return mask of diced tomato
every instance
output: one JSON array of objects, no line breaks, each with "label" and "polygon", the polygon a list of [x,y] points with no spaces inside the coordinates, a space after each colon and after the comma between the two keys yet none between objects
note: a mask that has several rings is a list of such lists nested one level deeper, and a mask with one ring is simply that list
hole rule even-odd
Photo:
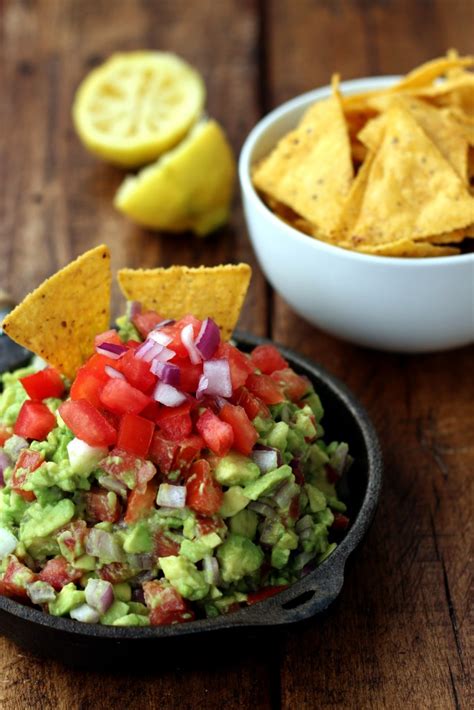
[{"label": "diced tomato", "polygon": [[226,526],[222,518],[209,518],[197,516],[196,522],[197,532],[199,536],[203,536],[212,533],[222,533],[226,530]]},{"label": "diced tomato", "polygon": [[48,561],[39,574],[39,579],[51,585],[56,591],[60,591],[65,585],[80,579],[83,573],[82,571],[72,567],[64,557],[58,556]]},{"label": "diced tomato", "polygon": [[218,512],[221,506],[223,497],[223,492],[221,486],[214,478],[211,471],[209,463],[204,458],[192,463],[191,474],[186,482],[186,487],[187,491],[186,502],[187,506],[199,513],[206,516],[211,516]]},{"label": "diced tomato", "polygon": [[199,382],[203,369],[202,364],[193,364],[187,359],[179,358],[174,358],[172,363],[177,365],[180,369],[180,378],[179,389],[188,393],[195,393],[198,387]]},{"label": "diced tomato", "polygon": [[134,387],[145,393],[150,392],[151,388],[156,384],[157,378],[150,370],[150,364],[137,357],[132,349],[116,361],[116,369],[122,372],[128,382]]},{"label": "diced tomato", "polygon": [[150,398],[127,382],[117,378],[113,378],[108,381],[100,394],[100,398],[103,406],[113,412],[120,414],[130,413],[139,414],[147,405],[150,401]]},{"label": "diced tomato", "polygon": [[250,374],[247,380],[246,386],[250,392],[261,399],[265,404],[270,405],[276,404],[285,400],[285,398],[280,388],[270,376],[263,374]]},{"label": "diced tomato", "polygon": [[221,408],[219,416],[223,421],[227,423],[232,427],[234,439],[233,446],[237,451],[246,456],[248,456],[252,449],[258,438],[258,434],[255,428],[249,419],[244,409],[240,406],[227,403]]},{"label": "diced tomato", "polygon": [[118,584],[127,580],[132,576],[133,572],[131,568],[127,564],[118,562],[104,564],[97,572],[97,573],[101,579],[108,581],[112,584]]},{"label": "diced tomato", "polygon": [[136,490],[143,493],[145,491],[147,484],[156,474],[156,469],[152,462],[131,454],[118,448],[114,448],[106,459],[102,460],[100,467],[107,473],[125,484],[128,488]]},{"label": "diced tomato", "polygon": [[152,510],[154,506],[158,489],[158,484],[155,480],[151,480],[147,484],[144,492],[140,492],[136,489],[132,490],[128,497],[127,508],[124,519],[127,524],[132,524]]},{"label": "diced tomato", "polygon": [[180,544],[173,540],[169,536],[166,532],[160,530],[155,534],[154,539],[154,553],[157,557],[161,557],[174,556],[179,554]]},{"label": "diced tomato", "polygon": [[118,361],[101,354],[95,353],[89,358],[83,366],[88,372],[93,373],[100,378],[105,382],[109,381],[109,377],[105,371],[106,366],[116,367],[117,362]]},{"label": "diced tomato", "polygon": [[111,329],[96,335],[94,339],[94,346],[96,347],[100,346],[103,342],[119,345],[123,344],[118,333],[116,329]]},{"label": "diced tomato", "polygon": [[13,584],[0,579],[0,596],[4,596],[9,598],[18,599],[26,599],[27,597],[26,590]]},{"label": "diced tomato", "polygon": [[101,408],[100,394],[105,384],[104,379],[88,369],[87,366],[82,366],[78,371],[71,387],[70,394],[72,400],[86,400],[96,408]]},{"label": "diced tomato", "polygon": [[56,425],[56,418],[44,403],[31,400],[27,400],[23,403],[14,426],[14,433],[25,438],[39,440],[43,440]]},{"label": "diced tomato", "polygon": [[192,434],[180,442],[179,441],[174,457],[172,466],[173,470],[178,470],[186,475],[188,469],[191,464],[197,457],[205,446],[203,438],[197,434]]},{"label": "diced tomato", "polygon": [[269,586],[262,589],[256,592],[252,592],[247,595],[247,603],[250,605],[263,601],[281,592],[288,587],[286,585],[280,585],[276,586]]},{"label": "diced tomato", "polygon": [[143,584],[143,588],[146,604],[151,610],[150,619],[151,625],[160,625],[181,623],[190,621],[194,619],[194,614],[191,610],[187,602],[181,596],[174,587],[166,583],[155,581],[151,581]]},{"label": "diced tomato", "polygon": [[229,363],[232,385],[232,389],[235,390],[245,385],[248,377],[251,373],[255,372],[255,366],[248,356],[229,343],[224,342],[219,345],[215,355],[216,358],[226,358]]},{"label": "diced tomato", "polygon": [[348,517],[338,512],[334,512],[334,520],[331,527],[334,530],[344,530],[348,528],[350,521]]},{"label": "diced tomato", "polygon": [[2,581],[0,581],[0,594],[7,596],[22,598],[27,598],[25,586],[37,580],[37,575],[31,570],[17,559],[15,555],[9,555],[8,562]]},{"label": "diced tomato", "polygon": [[291,464],[292,471],[295,477],[296,483],[302,487],[305,483],[305,479],[300,457],[296,457],[291,460]]},{"label": "diced tomato", "polygon": [[58,538],[61,543],[61,549],[65,546],[67,550],[66,557],[74,560],[83,555],[85,551],[85,542],[87,534],[87,526],[85,520],[78,520],[70,523],[59,531]]},{"label": "diced tomato", "polygon": [[288,363],[282,356],[276,347],[268,344],[258,346],[253,349],[250,356],[256,367],[264,374],[270,374],[276,370],[280,370],[284,368],[288,368]]},{"label": "diced tomato", "polygon": [[13,431],[11,427],[8,427],[4,425],[0,424],[0,447],[4,447],[3,446],[8,439],[13,435]]},{"label": "diced tomato", "polygon": [[332,467],[328,464],[325,467],[325,469],[326,477],[329,483],[334,484],[338,483],[340,479],[340,476],[338,472]]},{"label": "diced tomato", "polygon": [[161,408],[161,405],[157,402],[151,399],[148,405],[144,408],[139,415],[150,420],[156,423],[156,419]]},{"label": "diced tomato", "polygon": [[243,407],[248,417],[252,421],[256,416],[266,417],[270,416],[270,412],[266,404],[256,396],[250,393],[246,387],[240,387],[234,394],[232,398],[233,403],[242,407]]},{"label": "diced tomato", "polygon": [[78,438],[84,441],[91,446],[108,446],[116,442],[117,434],[116,430],[98,410],[87,400],[81,399],[76,401],[70,400],[63,403],[59,408],[59,413],[66,424]]},{"label": "diced tomato", "polygon": [[174,351],[176,354],[176,358],[181,359],[188,359],[188,352],[181,339],[181,333],[185,325],[192,324],[194,337],[197,336],[201,327],[201,321],[191,315],[187,315],[172,325],[166,326],[161,329],[161,331],[173,339],[167,347]]},{"label": "diced tomato", "polygon": [[141,457],[146,458],[152,439],[155,426],[153,422],[135,414],[124,414],[120,421],[117,444],[118,448]]},{"label": "diced tomato", "polygon": [[163,433],[168,439],[178,441],[190,435],[192,430],[192,422],[190,414],[191,402],[186,402],[177,407],[162,407],[158,413],[155,421]]},{"label": "diced tomato", "polygon": [[86,517],[88,521],[93,523],[104,522],[116,522],[120,519],[121,507],[117,495],[105,489],[97,488],[85,493]]},{"label": "diced tomato", "polygon": [[293,402],[297,402],[310,390],[310,384],[306,379],[298,375],[290,368],[286,367],[286,368],[274,371],[271,375],[271,377],[283,391],[288,399],[289,399]]},{"label": "diced tomato", "polygon": [[132,318],[132,323],[135,327],[141,336],[145,339],[150,331],[154,329],[157,324],[163,321],[163,317],[153,310],[150,310],[135,314]]},{"label": "diced tomato", "polygon": [[293,498],[290,504],[289,511],[289,517],[293,519],[293,520],[297,520],[299,516],[300,510],[300,505],[299,494],[298,494],[293,497]]},{"label": "diced tomato", "polygon": [[169,440],[159,431],[155,431],[153,436],[148,455],[149,459],[155,464],[161,473],[166,474],[173,470],[173,463],[175,455],[178,449],[178,442]]},{"label": "diced tomato", "polygon": [[207,409],[198,419],[196,425],[197,430],[201,435],[207,447],[211,449],[217,456],[225,456],[233,445],[234,439],[233,429],[230,425],[223,421],[214,413]]},{"label": "diced tomato", "polygon": [[26,500],[30,502],[35,500],[35,494],[31,491],[27,491],[22,488],[30,473],[37,469],[44,462],[44,457],[41,453],[27,449],[21,450],[13,471],[11,481],[12,489]]},{"label": "diced tomato", "polygon": [[44,369],[25,377],[19,379],[30,398],[34,400],[42,400],[49,397],[61,397],[65,389],[63,381],[58,371],[50,366]]}]

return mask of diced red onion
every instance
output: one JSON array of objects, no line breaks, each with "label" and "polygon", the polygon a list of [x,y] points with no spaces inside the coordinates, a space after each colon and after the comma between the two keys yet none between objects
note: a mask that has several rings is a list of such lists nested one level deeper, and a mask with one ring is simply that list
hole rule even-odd
[{"label": "diced red onion", "polygon": [[104,488],[110,491],[114,492],[124,498],[126,498],[128,494],[128,490],[124,483],[116,478],[104,474],[98,475],[98,483]]},{"label": "diced red onion", "polygon": [[120,372],[114,368],[108,365],[107,364],[104,368],[105,373],[110,377],[113,378],[125,380],[126,379],[124,375]]},{"label": "diced red onion", "polygon": [[[136,357],[146,362],[152,362],[156,357],[160,361],[162,361],[164,351],[173,352],[170,351],[163,345],[154,341],[154,340],[147,339],[136,351]],[[163,359],[170,359],[168,356]]]},{"label": "diced red onion", "polygon": [[227,359],[218,359],[205,361],[203,365],[203,374],[198,385],[197,396],[201,396],[205,394],[210,396],[229,397],[232,395],[232,386],[229,363]]},{"label": "diced red onion", "polygon": [[7,454],[2,450],[0,448],[0,487],[3,487],[5,483],[4,480],[4,471],[11,465],[11,461]]},{"label": "diced red onion", "polygon": [[304,516],[299,520],[298,520],[295,526],[296,533],[300,533],[307,529],[312,529],[313,527],[313,521],[312,517],[308,514]]},{"label": "diced red onion", "polygon": [[207,392],[207,388],[209,383],[208,379],[203,373],[200,377],[198,385],[196,392],[196,397],[198,400],[202,399]]},{"label": "diced red onion", "polygon": [[86,552],[90,555],[103,559],[107,562],[120,562],[123,556],[121,548],[116,538],[110,533],[97,528],[92,528],[89,532],[86,543]]},{"label": "diced red onion", "polygon": [[83,604],[75,608],[70,611],[70,617],[75,620],[84,623],[94,624],[99,622],[100,618],[99,612],[87,604]]},{"label": "diced red onion", "polygon": [[172,359],[175,355],[174,351],[162,346],[162,350],[155,356],[151,362],[150,370],[154,374],[158,376],[161,371],[161,365]]},{"label": "diced red onion", "polygon": [[142,553],[138,554],[129,554],[127,558],[129,564],[133,569],[140,570],[149,570],[153,569],[154,565],[154,558],[153,554],[149,553]]},{"label": "diced red onion", "polygon": [[330,465],[337,473],[340,478],[343,474],[345,469],[348,456],[348,446],[345,442],[339,444],[330,459]]},{"label": "diced red onion", "polygon": [[93,608],[101,614],[104,614],[111,606],[114,600],[113,585],[108,581],[100,579],[91,578],[89,579],[85,588],[85,594],[86,602]]},{"label": "diced red onion", "polygon": [[254,501],[248,505],[248,509],[253,511],[267,518],[275,518],[276,514],[275,510],[267,503],[260,501]]},{"label": "diced red onion", "polygon": [[164,483],[159,486],[156,502],[158,506],[163,506],[173,508],[184,508],[186,503],[186,486],[177,486]]},{"label": "diced red onion", "polygon": [[6,557],[13,552],[18,544],[18,540],[13,533],[12,533],[7,529],[2,527],[0,530],[0,559]]},{"label": "diced red onion", "polygon": [[160,323],[153,330],[148,333],[148,338],[161,345],[165,347],[165,346],[169,345],[172,341],[172,337],[166,334],[159,331]]},{"label": "diced red onion", "polygon": [[26,591],[29,598],[33,604],[45,604],[54,601],[56,597],[55,589],[48,583],[40,581],[30,583],[26,584]]},{"label": "diced red onion", "polygon": [[215,354],[220,342],[220,330],[216,323],[210,318],[206,318],[203,322],[200,330],[195,342],[195,346],[198,350],[204,360],[208,360]]},{"label": "diced red onion", "polygon": [[129,304],[129,313],[130,319],[133,319],[136,315],[140,314],[142,309],[142,305],[141,302],[137,301],[130,301]]},{"label": "diced red onion", "polygon": [[273,500],[277,503],[278,507],[283,508],[287,508],[297,493],[298,493],[299,489],[292,481],[287,481],[282,484],[272,495]]},{"label": "diced red onion", "polygon": [[112,359],[118,359],[127,351],[127,347],[123,345],[119,345],[114,343],[102,342],[100,345],[96,346],[96,353],[104,355]]},{"label": "diced red onion", "polygon": [[137,588],[132,591],[132,600],[136,602],[138,602],[142,604],[145,604],[145,600],[144,593],[142,588]]},{"label": "diced red onion", "polygon": [[296,456],[290,462],[290,466],[295,477],[297,481],[302,479],[304,476],[300,457]]},{"label": "diced red onion", "polygon": [[181,340],[185,347],[188,353],[190,360],[192,364],[196,364],[200,363],[202,359],[200,351],[196,347],[194,340],[194,333],[192,324],[188,324],[181,330]]},{"label": "diced red onion", "polygon": [[179,387],[181,376],[180,368],[176,365],[170,363],[158,362],[154,360],[151,368],[152,372],[158,376],[163,383]]},{"label": "diced red onion", "polygon": [[166,319],[162,321],[161,321],[156,325],[154,326],[153,331],[159,330],[160,329],[169,325],[174,325],[176,321],[173,319]]},{"label": "diced red onion", "polygon": [[218,585],[220,581],[219,567],[217,559],[211,555],[203,557],[203,566],[204,576],[207,583],[213,585]]},{"label": "diced red onion", "polygon": [[278,460],[279,462],[278,450],[267,447],[265,450],[255,448],[251,453],[251,458],[258,466],[262,473],[265,473],[276,469],[279,465]]},{"label": "diced red onion", "polygon": [[158,402],[170,407],[176,407],[185,402],[187,398],[186,395],[171,385],[162,382],[158,382],[153,393],[153,398]]}]

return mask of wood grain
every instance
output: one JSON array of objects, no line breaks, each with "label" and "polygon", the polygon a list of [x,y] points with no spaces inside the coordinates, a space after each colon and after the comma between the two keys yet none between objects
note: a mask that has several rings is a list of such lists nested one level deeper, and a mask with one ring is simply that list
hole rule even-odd
[{"label": "wood grain", "polygon": [[[334,69],[346,77],[402,72],[451,46],[472,53],[473,0],[351,0],[221,0],[142,0],[4,0],[1,13],[1,118],[0,284],[18,298],[75,255],[104,240],[113,248],[113,267],[248,260],[256,270],[241,326],[267,335],[315,359],[347,382],[372,415],[383,444],[387,472],[381,505],[366,543],[347,571],[344,592],[325,618],[288,632],[279,646],[269,643],[265,653],[250,652],[238,660],[226,660],[226,648],[220,665],[164,669],[157,658],[156,672],[131,675],[70,670],[55,662],[36,659],[1,638],[0,708],[7,710],[123,708],[364,708],[472,708],[472,595],[474,374],[473,347],[445,354],[404,357],[364,350],[335,339],[304,323],[267,287],[250,249],[237,196],[230,226],[207,240],[156,235],[133,226],[113,210],[111,199],[124,174],[93,159],[80,146],[69,118],[73,93],[84,73],[114,51],[148,47],[177,51],[201,70],[208,86],[208,112],[224,123],[236,151],[261,113],[300,92],[325,83]],[[117,292],[113,293],[116,311],[122,306]]]}]

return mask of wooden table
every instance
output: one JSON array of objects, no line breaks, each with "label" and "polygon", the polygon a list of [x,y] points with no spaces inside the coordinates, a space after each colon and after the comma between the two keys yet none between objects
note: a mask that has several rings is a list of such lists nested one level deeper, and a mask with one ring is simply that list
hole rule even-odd
[{"label": "wooden table", "polygon": [[345,78],[402,72],[454,45],[463,53],[473,51],[474,4],[472,0],[352,0],[199,0],[136,0],[2,0],[2,172],[0,284],[19,297],[79,253],[103,241],[111,245],[114,268],[247,260],[255,270],[240,326],[275,339],[315,359],[346,381],[370,412],[383,442],[386,466],[384,492],[376,520],[356,563],[350,568],[342,594],[327,617],[296,631],[289,629],[283,642],[260,656],[225,663],[218,669],[163,670],[157,657],[155,673],[118,675],[67,669],[59,663],[35,659],[1,638],[0,707],[5,710],[95,708],[357,708],[472,708],[469,650],[473,629],[469,616],[470,546],[474,537],[472,524],[474,349],[467,348],[450,353],[407,357],[364,350],[332,338],[300,320],[269,287],[258,268],[248,240],[238,196],[229,227],[207,240],[160,236],[133,226],[114,210],[111,198],[124,175],[89,156],[76,139],[69,114],[74,90],[85,73],[114,51],[146,47],[177,51],[201,70],[208,86],[208,111],[225,125],[237,153],[247,132],[263,113],[300,92],[326,83],[335,68]]}]

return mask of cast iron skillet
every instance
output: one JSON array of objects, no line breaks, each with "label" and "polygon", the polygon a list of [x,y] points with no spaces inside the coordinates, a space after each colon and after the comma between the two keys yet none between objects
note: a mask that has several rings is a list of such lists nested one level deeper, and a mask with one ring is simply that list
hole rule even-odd
[{"label": "cast iron skillet", "polygon": [[[0,632],[35,654],[52,656],[71,664],[100,666],[149,658],[170,658],[176,653],[187,655],[194,648],[201,652],[206,647],[229,649],[229,639],[248,637],[262,638],[260,632],[307,620],[325,610],[338,597],[343,584],[345,563],[367,531],[373,518],[380,493],[382,476],[382,456],[376,433],[366,412],[343,384],[311,361],[281,346],[281,351],[295,371],[310,378],[321,398],[325,411],[323,422],[327,441],[334,439],[347,441],[355,461],[348,474],[341,482],[339,493],[348,505],[351,526],[332,555],[317,568],[276,596],[235,613],[208,620],[200,620],[186,624],[147,628],[125,628],[88,625],[70,619],[54,617],[0,595]],[[249,350],[258,344],[271,342],[249,334],[236,333],[236,341],[243,350]]]}]

